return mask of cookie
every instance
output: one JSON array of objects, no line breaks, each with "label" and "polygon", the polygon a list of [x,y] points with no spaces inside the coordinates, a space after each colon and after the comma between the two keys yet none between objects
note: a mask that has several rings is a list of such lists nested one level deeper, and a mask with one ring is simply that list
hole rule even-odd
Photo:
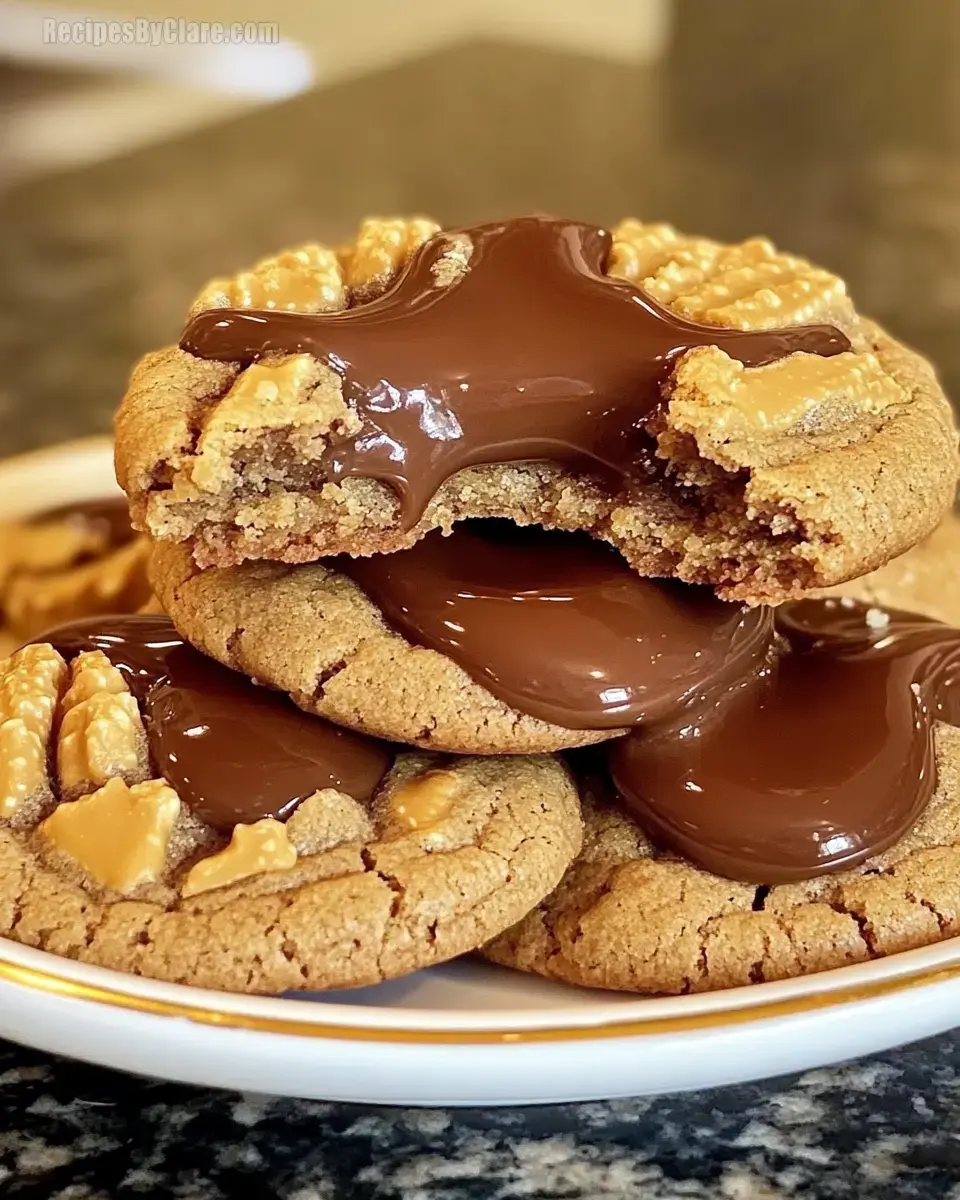
[{"label": "cookie", "polygon": [[50,644],[31,644],[0,664],[0,935],[67,957],[158,979],[241,992],[350,987],[374,983],[471,950],[516,920],[554,886],[581,845],[577,793],[564,766],[554,758],[456,758],[402,752],[301,713],[282,697],[254,686],[183,645],[165,618],[133,616],[76,623],[51,634],[63,655]]},{"label": "cookie", "polygon": [[336,554],[368,555],[409,547],[430,530],[470,517],[498,517],[591,534],[616,546],[636,571],[715,586],[726,598],[769,603],[860,576],[903,552],[932,530],[952,500],[958,467],[952,412],[928,363],[856,313],[839,278],[758,238],[734,246],[679,234],[669,226],[626,220],[609,234],[589,226],[536,217],[443,234],[428,220],[367,221],[350,247],[303,246],[207,287],[196,300],[181,346],[150,353],[137,365],[117,417],[117,469],[137,526],[159,539],[186,544],[199,565],[234,565],[251,558],[303,563]]},{"label": "cookie", "polygon": [[133,535],[126,504],[122,498],[85,502],[52,511],[25,522],[11,522],[0,525],[0,652],[5,654],[51,626],[95,613],[133,611],[148,599],[149,590],[145,576],[149,541]]},{"label": "cookie", "polygon": [[445,538],[434,530],[409,550],[354,560],[345,557],[296,566],[263,563],[200,571],[183,545],[158,544],[150,568],[156,593],[180,630],[197,648],[230,667],[290,694],[300,707],[345,726],[424,748],[463,753],[541,753],[593,743],[620,735],[627,727],[664,719],[732,674],[749,674],[766,655],[772,628],[768,611],[720,601],[707,589],[640,578],[615,551],[584,535],[517,527],[509,522],[465,522]]},{"label": "cookie", "polygon": [[777,630],[786,643],[781,657],[750,694],[740,691],[709,705],[698,718],[622,739],[577,767],[585,797],[585,848],[554,894],[486,950],[495,961],[579,984],[625,990],[674,993],[735,986],[823,970],[937,941],[960,932],[960,691],[960,632],[930,620],[843,599],[802,601],[779,612]]},{"label": "cookie", "polygon": [[935,795],[915,828],[889,851],[849,872],[769,888],[725,879],[656,849],[622,807],[584,799],[584,849],[555,892],[518,924],[485,947],[484,956],[499,964],[573,984],[634,992],[676,994],[748,985],[828,970],[922,946],[960,933],[960,729],[940,724],[935,735],[939,781]]},{"label": "cookie", "polygon": [[878,606],[915,612],[960,628],[960,517],[950,512],[936,530],[914,548],[871,574],[829,590],[825,594],[844,595]]}]

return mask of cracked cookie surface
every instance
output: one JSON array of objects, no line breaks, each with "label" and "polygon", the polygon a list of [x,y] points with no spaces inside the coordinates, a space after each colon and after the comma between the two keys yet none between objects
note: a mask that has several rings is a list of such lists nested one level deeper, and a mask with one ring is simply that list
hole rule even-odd
[{"label": "cracked cookie surface", "polygon": [[483,949],[486,957],[500,964],[579,985],[645,993],[676,994],[740,986],[828,970],[922,946],[960,933],[960,729],[941,724],[936,727],[938,783],[934,797],[916,826],[891,849],[851,871],[767,888],[722,879],[675,857],[657,852],[638,826],[621,808],[590,797],[584,799],[584,849],[553,894],[511,929]]},{"label": "cracked cookie surface", "polygon": [[551,758],[448,758],[402,752],[368,803],[329,787],[305,798],[285,823],[269,818],[220,830],[203,823],[151,763],[140,711],[120,672],[98,650],[79,654],[69,665],[49,645],[32,645],[0,663],[0,936],[86,962],[168,981],[227,990],[264,993],[367,985],[470,951],[517,919],[555,885],[581,845],[578,794],[563,764]]},{"label": "cracked cookie surface", "polygon": [[[146,356],[136,367],[117,419],[117,467],[138,526],[161,539],[187,544],[200,565],[231,565],[251,558],[303,563],[337,553],[368,554],[408,547],[426,532],[468,517],[499,516],[561,529],[581,529],[615,544],[638,572],[712,584],[727,598],[771,603],[863,574],[901,553],[931,530],[951,501],[957,473],[956,438],[950,409],[928,364],[856,314],[840,279],[757,238],[733,247],[679,234],[669,226],[625,221],[614,229],[608,273],[633,283],[676,315],[725,330],[765,330],[826,321],[848,336],[852,350],[827,360],[799,353],[767,366],[745,368],[709,346],[683,354],[665,387],[664,403],[650,430],[656,442],[655,477],[625,494],[614,493],[556,464],[521,462],[466,467],[444,482],[412,529],[402,527],[398,497],[386,484],[366,477],[325,483],[318,462],[331,440],[354,432],[357,418],[334,371],[308,354],[266,359],[244,368],[170,348]],[[384,293],[413,251],[438,228],[426,220],[367,222],[354,246],[338,251],[312,245],[261,263],[253,271],[207,287],[192,312],[228,305],[306,313],[343,311]]]}]

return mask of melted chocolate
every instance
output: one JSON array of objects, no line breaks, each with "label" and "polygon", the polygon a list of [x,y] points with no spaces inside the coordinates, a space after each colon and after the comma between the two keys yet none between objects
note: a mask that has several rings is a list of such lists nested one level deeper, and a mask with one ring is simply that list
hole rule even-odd
[{"label": "melted chocolate", "polygon": [[518,527],[509,522],[485,521],[460,524],[446,537],[434,530],[409,550],[335,562],[367,592],[389,623],[411,641],[445,653],[488,690],[516,710],[569,729],[611,729],[665,718],[760,671],[772,633],[770,612],[721,602],[706,588],[640,578],[616,551],[584,535]]},{"label": "melted chocolate", "polygon": [[610,751],[611,776],[622,798],[651,836],[708,870],[727,877],[768,884],[801,879],[857,865],[895,843],[915,823],[935,788],[933,733],[936,719],[960,725],[960,631],[906,613],[889,612],[886,627],[871,628],[866,607],[848,600],[805,600],[779,610],[776,626],[790,647],[759,686],[720,710],[704,710],[693,723],[677,722],[618,742]]},{"label": "melted chocolate", "polygon": [[104,550],[120,547],[133,539],[136,535],[131,526],[127,503],[124,497],[85,501],[57,508],[43,513],[33,519],[34,523],[45,523],[64,522],[87,532],[102,542]]},{"label": "melted chocolate", "polygon": [[[800,350],[828,356],[850,349],[846,336],[824,325],[749,333],[697,324],[678,317],[631,284],[603,274],[612,241],[608,232],[586,224],[532,216],[436,236],[415,252],[392,287],[378,299],[342,313],[324,315],[215,309],[198,314],[185,329],[180,346],[198,357],[247,363],[267,354],[309,352],[343,376],[345,398],[363,422],[359,433],[334,441],[320,464],[319,479],[338,481],[353,475],[383,480],[398,493],[404,526],[413,526],[442,482],[470,465],[548,459],[574,469],[598,471],[618,485],[650,472],[651,442],[643,424],[660,403],[661,388],[677,358],[690,348],[712,344],[747,365],[761,365]],[[437,267],[456,239],[466,237],[473,247],[463,278],[439,287]]]},{"label": "melted chocolate", "polygon": [[68,659],[86,650],[100,649],[124,675],[141,705],[154,766],[200,819],[226,832],[238,823],[248,824],[265,817],[287,818],[304,798],[323,788],[333,787],[361,801],[368,800],[391,764],[392,754],[385,743],[342,729],[299,710],[285,696],[254,685],[243,676],[203,656],[183,641],[169,620],[161,616],[135,615],[91,618],[66,625],[43,636]]}]

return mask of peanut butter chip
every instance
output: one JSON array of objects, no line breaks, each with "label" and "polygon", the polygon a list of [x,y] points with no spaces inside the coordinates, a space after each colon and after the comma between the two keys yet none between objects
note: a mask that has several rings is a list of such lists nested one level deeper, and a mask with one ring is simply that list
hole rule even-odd
[{"label": "peanut butter chip", "polygon": [[45,644],[28,646],[0,663],[0,818],[10,817],[21,803],[44,786],[46,779],[46,758],[56,704],[68,671],[61,657],[51,646]]},{"label": "peanut butter chip", "polygon": [[400,823],[412,830],[420,830],[434,825],[449,815],[452,809],[453,798],[457,789],[457,778],[452,772],[439,770],[426,772],[399,789],[391,798],[392,813]]},{"label": "peanut butter chip", "polygon": [[62,711],[66,712],[98,693],[121,694],[129,691],[121,674],[101,651],[90,651],[78,655],[71,665],[71,685],[62,700]]},{"label": "peanut butter chip", "polygon": [[0,723],[9,719],[21,719],[34,733],[45,739],[49,736],[56,704],[67,673],[66,665],[58,653],[48,644],[26,646],[0,664]]},{"label": "peanut butter chip", "polygon": [[817,414],[828,407],[835,412],[842,408],[845,419],[864,414],[877,414],[905,399],[903,389],[882,367],[874,354],[842,353],[830,358],[798,353],[764,366],[748,368],[716,348],[706,347],[692,351],[677,368],[674,386],[674,398],[681,407],[688,395],[710,407],[712,423],[717,430],[741,433],[780,433],[799,425],[804,430],[817,427]]},{"label": "peanut butter chip", "polygon": [[46,779],[46,745],[21,719],[11,719],[0,724],[0,817],[9,818],[22,803],[42,789]]},{"label": "peanut butter chip", "polygon": [[231,279],[212,280],[198,296],[191,311],[195,312],[218,307],[306,312],[331,312],[344,308],[346,296],[342,269],[335,250],[319,244],[313,243],[261,260],[252,270],[240,273]]},{"label": "peanut butter chip", "polygon": [[615,226],[608,273],[637,283],[655,299],[683,317],[701,323],[745,330],[757,330],[851,316],[852,310],[843,280],[795,255],[778,251],[767,238],[755,238],[730,246],[704,238],[681,235],[671,226],[628,219]]},{"label": "peanut butter chip", "polygon": [[101,785],[111,778],[136,772],[139,764],[139,749],[142,727],[137,702],[131,694],[117,695],[101,693],[71,709],[63,718],[58,745],[58,765],[61,787],[67,790],[80,784]]},{"label": "peanut butter chip", "polygon": [[249,826],[236,825],[230,843],[223,851],[199,862],[189,872],[182,888],[182,894],[185,898],[218,888],[224,887],[249,877],[267,872],[286,870],[294,866],[298,858],[296,849],[290,844],[284,824],[271,818],[265,818]]},{"label": "peanut butter chip", "polygon": [[72,682],[63,702],[64,711],[58,738],[58,766],[61,788],[67,790],[101,786],[115,776],[130,778],[139,772],[145,735],[137,703],[121,676],[100,651],[80,654],[71,666]]},{"label": "peanut butter chip", "polygon": [[37,829],[58,850],[70,856],[98,883],[119,892],[128,892],[141,884],[156,881],[163,869],[172,830],[180,810],[180,802],[176,793],[163,780],[153,780],[130,787],[115,777],[98,791],[77,801],[62,804]]},{"label": "peanut butter chip", "polygon": [[671,225],[663,223],[646,223],[628,217],[614,228],[608,272],[612,276],[626,279],[655,294],[660,303],[667,303],[690,286],[701,282],[708,274],[723,250],[721,244],[706,238],[681,234]]},{"label": "peanut butter chip", "polygon": [[342,254],[347,282],[353,291],[365,297],[371,289],[384,286],[416,249],[439,231],[439,224],[427,218],[370,218],[362,222],[355,245],[346,249]]}]

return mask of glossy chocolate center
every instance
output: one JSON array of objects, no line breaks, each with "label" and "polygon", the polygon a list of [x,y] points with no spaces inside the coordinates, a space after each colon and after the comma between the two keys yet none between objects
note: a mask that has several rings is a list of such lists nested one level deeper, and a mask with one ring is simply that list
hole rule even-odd
[{"label": "glossy chocolate center", "polygon": [[392,751],[385,743],[342,729],[298,709],[287,697],[253,684],[243,676],[203,656],[183,641],[169,620],[160,616],[135,615],[91,618],[60,627],[43,636],[68,660],[85,651],[100,649],[123,674],[140,703],[154,767],[198,817],[215,828],[228,831],[237,823],[249,824],[267,816],[285,820],[304,798],[323,788],[336,788],[362,802],[368,800],[392,763]]},{"label": "glossy chocolate center", "polygon": [[516,527],[512,522],[480,521],[458,524],[448,537],[434,530],[409,550],[363,558],[336,560],[336,568],[352,577],[375,603],[390,624],[412,642],[442,652],[511,708],[568,729],[608,729],[663,719],[696,702],[703,702],[760,670],[773,631],[769,611],[720,602],[707,588],[640,578],[616,551],[585,535]]},{"label": "glossy chocolate center", "polygon": [[[678,356],[696,346],[715,345],[746,365],[762,365],[799,350],[829,356],[851,348],[845,335],[824,325],[748,333],[697,324],[676,316],[633,285],[604,275],[611,244],[609,233],[587,224],[533,216],[437,235],[413,254],[391,289],[377,299],[341,313],[324,315],[215,309],[196,315],[183,334],[181,348],[203,358],[247,363],[264,355],[309,352],[343,376],[345,399],[362,421],[359,433],[333,441],[320,465],[317,482],[365,476],[388,482],[400,498],[403,524],[413,526],[444,480],[469,465],[547,459],[574,469],[598,471],[616,486],[649,472],[651,443],[643,424],[660,403],[662,386]],[[467,269],[454,283],[444,282],[451,247],[466,242],[472,248]]]},{"label": "glossy chocolate center", "polygon": [[936,719],[960,725],[960,631],[906,613],[879,611],[848,600],[805,600],[778,610],[777,627],[789,648],[759,683],[726,705],[702,710],[694,721],[675,721],[614,744],[609,759],[614,784],[631,811],[655,839],[718,875],[764,884],[803,879],[829,871],[852,867],[892,846],[915,823],[935,788],[933,732]]}]

